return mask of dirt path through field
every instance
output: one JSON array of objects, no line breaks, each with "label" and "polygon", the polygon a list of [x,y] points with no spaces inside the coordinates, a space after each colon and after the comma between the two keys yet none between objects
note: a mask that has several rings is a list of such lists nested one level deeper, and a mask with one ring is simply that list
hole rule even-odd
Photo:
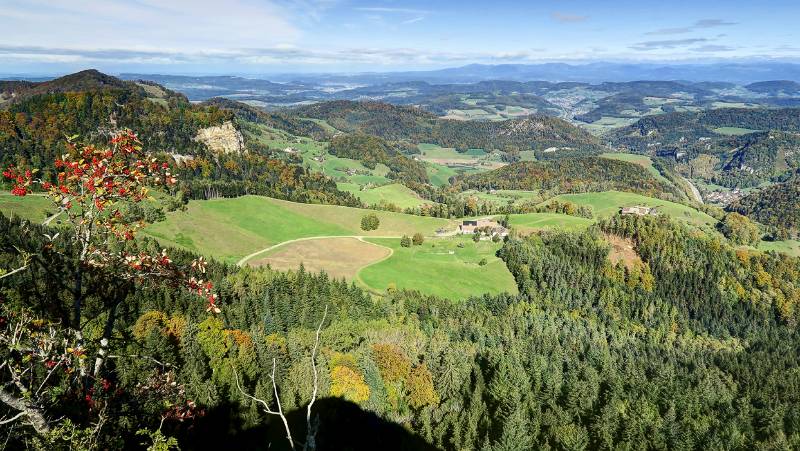
[{"label": "dirt path through field", "polygon": [[273,245],[245,256],[237,262],[237,266],[242,266],[251,259],[259,255],[266,253],[283,246],[293,243],[312,240],[316,240],[330,238],[352,238],[366,243],[363,238],[402,238],[399,236],[377,236],[355,235],[331,235],[329,236],[320,236],[306,237],[289,240],[279,243]]},{"label": "dirt path through field", "polygon": [[268,256],[248,261],[247,265],[256,266],[268,265],[275,270],[297,270],[302,265],[306,271],[316,273],[323,271],[333,278],[338,279],[356,280],[358,272],[364,267],[389,258],[393,254],[393,250],[387,247],[374,244],[357,237],[339,237],[335,238],[319,238],[315,240],[301,240],[287,244],[272,252]]}]

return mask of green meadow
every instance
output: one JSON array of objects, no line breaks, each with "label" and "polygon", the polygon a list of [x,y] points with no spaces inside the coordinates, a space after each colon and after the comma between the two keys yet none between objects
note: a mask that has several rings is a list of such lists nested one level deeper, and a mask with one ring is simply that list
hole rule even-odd
[{"label": "green meadow", "polygon": [[0,192],[0,213],[8,217],[17,216],[32,222],[40,223],[47,219],[51,214],[56,212],[56,210],[51,202],[47,197],[40,195],[30,195],[23,197],[15,196],[7,192]]},{"label": "green meadow", "polygon": [[658,207],[658,211],[674,218],[686,221],[697,226],[713,226],[717,221],[707,214],[685,205],[632,193],[615,191],[607,191],[603,192],[558,195],[554,199],[569,201],[581,205],[588,205],[592,207],[595,217],[600,218],[608,217],[618,213],[622,207],[639,205],[643,206]]},{"label": "green meadow", "polygon": [[517,214],[509,216],[510,224],[513,228],[524,232],[545,229],[556,229],[570,231],[575,231],[585,229],[595,222],[595,220],[568,215],[552,213],[528,213],[526,214]]},{"label": "green meadow", "polygon": [[720,127],[712,130],[718,134],[730,136],[739,136],[751,133],[759,132],[760,130],[749,129],[745,128],[735,127]]},{"label": "green meadow", "polygon": [[[384,293],[389,288],[417,290],[426,294],[431,294],[453,299],[457,299],[489,293],[511,292],[516,294],[516,285],[504,262],[494,255],[503,243],[494,243],[490,241],[481,241],[475,244],[469,237],[456,236],[452,237],[428,239],[421,246],[401,247],[399,239],[367,239],[367,241],[393,249],[393,253],[389,258],[365,267],[358,274],[358,279],[366,286],[380,293]],[[485,265],[480,264],[485,258]]]},{"label": "green meadow", "polygon": [[396,183],[370,188],[366,187],[362,189],[362,185],[354,183],[337,183],[337,189],[349,192],[356,196],[366,205],[381,204],[379,203],[393,204],[402,209],[415,207],[431,202],[421,198],[412,190],[404,185]]},{"label": "green meadow", "polygon": [[[443,219],[415,216],[383,211],[374,211],[348,207],[296,203],[258,196],[245,196],[236,198],[201,201],[190,201],[185,211],[168,212],[166,220],[148,226],[143,232],[166,244],[179,247],[232,263],[247,255],[274,244],[293,239],[316,236],[341,236],[354,235],[397,236],[419,232],[428,235],[433,235],[438,228],[451,226],[450,221]],[[360,229],[361,218],[368,213],[375,213],[380,218],[380,227],[374,231],[365,232]]]}]

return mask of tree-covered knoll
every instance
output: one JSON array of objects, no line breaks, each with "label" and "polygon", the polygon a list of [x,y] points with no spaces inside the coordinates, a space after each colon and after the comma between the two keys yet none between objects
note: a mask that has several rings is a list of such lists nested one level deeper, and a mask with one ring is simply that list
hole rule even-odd
[{"label": "tree-covered knoll", "polygon": [[800,178],[797,174],[783,182],[764,188],[742,198],[729,205],[728,209],[750,217],[761,223],[768,225],[774,228],[780,240],[797,234],[800,229]]},{"label": "tree-covered knoll", "polygon": [[668,185],[657,179],[642,166],[627,162],[597,157],[585,157],[581,158],[566,158],[535,162],[518,162],[491,171],[467,176],[460,179],[457,184],[465,188],[482,189],[547,190],[558,194],[613,190],[635,192],[655,197],[664,196],[680,199],[684,196],[672,185]]},{"label": "tree-covered knoll", "polygon": [[489,150],[542,150],[552,147],[567,147],[584,152],[599,152],[602,148],[598,140],[587,132],[560,119],[541,115],[534,115],[519,119],[491,122],[464,121],[441,119],[428,112],[412,107],[397,106],[375,102],[332,101],[302,107],[294,111],[300,116],[323,119],[336,128],[346,132],[360,132],[381,137],[390,141],[407,141],[413,143],[434,143],[444,147],[460,149],[479,148]]},{"label": "tree-covered knoll", "polygon": [[388,177],[414,183],[428,184],[429,180],[424,164],[405,156],[395,147],[379,137],[356,133],[357,134],[341,135],[332,138],[327,149],[331,154],[339,157],[352,159],[362,162],[368,169],[374,169],[379,162],[389,167]]},{"label": "tree-covered knoll", "polygon": [[41,170],[45,178],[55,176],[53,162],[69,151],[65,137],[77,137],[82,143],[104,144],[115,131],[127,128],[135,130],[145,147],[171,163],[180,180],[178,189],[188,198],[230,197],[248,194],[259,194],[303,202],[360,205],[359,201],[350,194],[337,190],[335,182],[320,174],[272,156],[250,140],[244,139],[246,153],[217,154],[195,139],[199,130],[231,121],[241,128],[249,120],[311,132],[318,131],[319,126],[310,121],[302,121],[276,114],[260,114],[245,107],[223,102],[212,102],[206,105],[193,105],[185,97],[154,84],[127,82],[93,71],[85,71],[48,82],[20,85],[9,84],[18,94],[14,101],[0,108],[0,166],[27,166]]}]

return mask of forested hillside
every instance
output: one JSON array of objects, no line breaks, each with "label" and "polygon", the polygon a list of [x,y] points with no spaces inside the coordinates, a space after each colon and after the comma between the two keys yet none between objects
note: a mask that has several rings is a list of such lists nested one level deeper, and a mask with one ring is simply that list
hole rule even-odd
[{"label": "forested hillside", "polygon": [[722,186],[737,188],[757,186],[798,166],[798,153],[800,149],[800,110],[795,108],[775,109],[726,108],[697,112],[675,113],[646,117],[629,126],[618,129],[609,135],[612,144],[633,152],[668,157],[679,163],[679,168],[686,177],[699,177]]},{"label": "forested hillside", "polygon": [[597,157],[555,159],[542,162],[520,162],[487,172],[464,177],[456,184],[465,188],[482,189],[546,190],[556,194],[614,190],[636,192],[657,197],[661,195],[678,199],[684,197],[674,186],[668,185],[657,179],[640,165],[627,162]]},{"label": "forested hillside", "polygon": [[404,156],[401,152],[381,138],[363,134],[357,133],[350,135],[342,135],[334,137],[330,141],[328,150],[331,154],[341,157],[361,161],[367,168],[374,169],[378,163],[384,164],[390,169],[389,177],[414,183],[430,183],[423,163]]},{"label": "forested hillside", "polygon": [[735,202],[728,206],[728,209],[751,217],[761,223],[775,227],[778,231],[778,235],[782,238],[797,234],[800,229],[800,177],[796,175],[784,182],[762,189]]},{"label": "forested hillside", "polygon": [[[79,143],[105,144],[114,132],[127,128],[135,130],[144,147],[153,152],[168,154],[175,171],[181,177],[178,191],[183,192],[185,199],[252,194],[262,194],[295,201],[355,205],[360,204],[352,195],[337,190],[335,183],[322,175],[272,157],[255,143],[241,138],[242,148],[223,153],[212,150],[196,138],[201,130],[239,121],[265,124],[325,136],[325,132],[317,124],[278,114],[261,113],[237,102],[221,101],[200,105],[190,104],[185,97],[154,84],[127,82],[93,71],[84,71],[48,82],[20,84],[13,82],[3,86],[15,96],[0,111],[0,165],[28,166],[42,171],[46,177],[53,177],[55,161],[70,151],[65,138],[72,137]],[[231,125],[221,139],[235,142],[239,132],[235,125]]]},{"label": "forested hillside", "polygon": [[784,174],[800,167],[800,133],[790,132],[771,131],[762,133],[752,133],[741,136],[731,141],[729,145],[734,151],[722,156],[722,164],[720,173],[711,180],[723,186],[756,186],[763,182]]},{"label": "forested hillside", "polygon": [[645,151],[647,144],[659,142],[664,146],[676,146],[683,143],[690,145],[700,137],[721,137],[712,130],[723,127],[735,127],[744,129],[763,130],[800,131],[800,110],[794,108],[772,109],[726,108],[697,112],[684,112],[645,117],[631,125],[620,129],[613,134],[614,143],[627,146],[633,150]]},{"label": "forested hillside", "polygon": [[[115,329],[111,364],[90,388],[74,383],[68,373],[56,372],[45,385],[48,393],[60,393],[41,406],[44,419],[66,418],[48,435],[36,434],[31,427],[19,427],[8,443],[13,447],[27,439],[56,446],[78,446],[90,437],[98,446],[111,448],[148,439],[134,435],[138,429],[173,438],[184,448],[219,446],[286,450],[286,436],[278,416],[264,415],[246,392],[275,403],[270,369],[276,360],[275,387],[295,438],[306,438],[305,408],[313,389],[311,359],[316,327],[322,325],[316,362],[320,391],[314,410],[319,425],[314,443],[321,449],[399,449],[432,446],[448,449],[603,448],[625,447],[680,448],[792,448],[800,445],[798,383],[798,346],[798,291],[792,282],[800,270],[798,259],[736,251],[715,239],[694,233],[664,218],[616,217],[600,226],[601,231],[631,240],[640,259],[625,266],[610,264],[608,247],[598,230],[577,234],[556,233],[509,241],[500,252],[517,280],[521,295],[475,298],[459,304],[402,291],[376,301],[357,288],[319,276],[209,265],[206,276],[219,290],[220,316],[211,315],[192,295],[164,286],[133,290],[123,281],[104,279],[86,272],[85,286],[94,287],[85,297],[86,315],[104,317],[109,295],[124,300]],[[30,269],[3,280],[4,320],[14,327],[19,319],[10,313],[25,306],[39,317],[69,325],[72,296],[59,288],[72,262],[58,242],[45,260],[33,260]],[[0,218],[3,266],[21,261],[15,248],[34,251],[43,245],[43,231],[23,232],[21,223]],[[19,362],[18,354],[4,347],[4,361]],[[170,250],[175,261],[187,262],[192,256]],[[104,418],[102,429],[90,436],[97,418]]]},{"label": "forested hillside", "polygon": [[269,127],[285,131],[298,136],[305,136],[310,137],[316,140],[322,140],[326,139],[330,136],[323,127],[311,120],[303,119],[289,114],[278,112],[268,112],[248,105],[243,103],[219,97],[215,97],[202,103],[202,105],[207,105],[230,111],[238,118],[250,123],[263,124]]},{"label": "forested hillside", "polygon": [[570,147],[580,151],[597,152],[603,147],[595,137],[563,120],[547,116],[535,115],[526,118],[494,122],[486,121],[481,122],[440,119],[432,114],[416,108],[396,106],[374,102],[334,101],[315,104],[297,109],[296,113],[301,116],[323,119],[338,129],[347,132],[361,132],[381,137],[391,141],[405,140],[414,143],[434,143],[444,147],[452,147],[462,150],[477,148],[488,150],[542,150],[552,147]]}]

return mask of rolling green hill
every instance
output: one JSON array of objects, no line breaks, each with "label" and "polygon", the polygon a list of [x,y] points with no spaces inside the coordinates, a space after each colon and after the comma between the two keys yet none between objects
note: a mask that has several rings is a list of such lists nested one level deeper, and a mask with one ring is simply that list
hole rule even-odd
[{"label": "rolling green hill", "polygon": [[[383,211],[373,211],[347,207],[296,203],[258,196],[245,196],[237,198],[202,201],[191,201],[186,210],[167,213],[167,220],[147,226],[145,232],[165,243],[230,262],[235,262],[245,256],[274,244],[293,239],[314,236],[339,236],[358,235],[397,236],[419,232],[428,235],[433,235],[436,229],[448,226],[449,220],[415,216]],[[380,226],[377,230],[366,232],[360,229],[361,217],[374,212],[380,219]]]},{"label": "rolling green hill", "polygon": [[[513,277],[504,264],[495,254],[502,244],[485,241],[475,243],[468,237],[452,237],[426,240],[421,246],[401,247],[398,239],[367,239],[367,241],[391,248],[394,252],[388,259],[365,267],[357,275],[366,286],[383,293],[389,288],[416,290],[426,294],[431,294],[451,299],[457,299],[489,293],[517,292]],[[485,258],[485,265],[479,264]]]},{"label": "rolling green hill", "polygon": [[619,212],[622,207],[639,205],[643,206],[658,207],[659,212],[677,219],[683,220],[698,226],[710,226],[716,224],[716,220],[707,214],[687,206],[669,201],[644,196],[634,193],[614,191],[604,192],[556,195],[555,199],[572,202],[579,205],[587,205],[592,207],[595,217],[600,218],[606,218]]},{"label": "rolling green hill", "polygon": [[366,205],[372,205],[389,204],[394,205],[402,209],[417,207],[430,202],[420,198],[417,193],[405,186],[397,183],[370,188],[366,187],[362,189],[361,185],[353,183],[338,183],[337,185],[340,190],[350,192]]}]

